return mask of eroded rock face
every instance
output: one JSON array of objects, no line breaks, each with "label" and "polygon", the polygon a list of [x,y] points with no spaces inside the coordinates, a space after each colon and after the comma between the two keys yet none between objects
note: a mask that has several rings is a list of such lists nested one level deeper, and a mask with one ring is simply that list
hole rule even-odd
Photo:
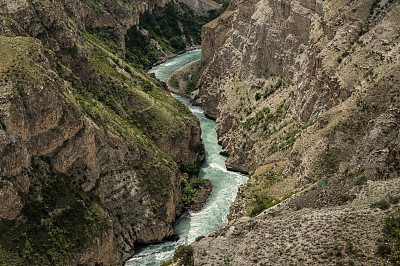
[{"label": "eroded rock face", "polygon": [[[170,1],[160,1],[153,3],[138,1],[123,5],[114,1],[101,1],[95,6],[86,5],[81,1],[0,1],[1,24],[0,31],[0,178],[0,228],[14,222],[13,230],[17,230],[32,214],[31,204],[51,204],[41,212],[43,222],[68,214],[69,210],[86,212],[88,218],[82,222],[92,226],[93,219],[100,219],[104,231],[91,235],[90,241],[74,251],[76,256],[61,257],[59,263],[67,263],[117,265],[134,254],[134,247],[136,243],[146,244],[158,242],[174,234],[172,224],[182,210],[179,164],[195,163],[201,142],[199,122],[186,107],[152,84],[142,75],[109,51],[105,51],[92,41],[90,30],[106,30],[118,38],[110,40],[123,52],[125,34],[127,29],[137,24],[139,15],[157,5],[161,7]],[[66,181],[69,189],[75,191],[70,195],[61,193],[58,198],[65,200],[53,205],[54,200],[46,189],[54,187],[54,180]],[[6,246],[0,243],[0,255],[7,251],[14,255],[0,257],[7,259],[18,255],[19,250],[5,250]],[[30,241],[20,244],[19,249],[35,247]],[[108,67],[112,69],[125,69],[124,73],[106,71]],[[153,92],[148,95],[142,88],[145,83]],[[45,264],[45,261],[37,260],[29,263]],[[100,68],[98,62],[105,62]],[[136,117],[144,118],[137,122]]]},{"label": "eroded rock face", "polygon": [[344,261],[350,261],[354,263],[379,264],[381,260],[376,254],[378,247],[377,239],[383,237],[382,229],[384,225],[385,212],[381,209],[369,207],[368,200],[377,201],[385,197],[385,193],[389,191],[394,195],[398,195],[399,191],[396,187],[399,182],[398,178],[387,181],[380,181],[366,185],[362,190],[353,204],[344,205],[340,208],[336,207],[325,207],[323,211],[309,208],[289,212],[282,206],[270,211],[270,215],[260,215],[253,218],[243,217],[222,225],[213,233],[209,237],[192,244],[194,251],[194,265],[209,264],[222,264],[228,260],[234,265],[251,265],[298,264],[314,264],[321,265],[326,264],[330,265]]},{"label": "eroded rock face", "polygon": [[5,219],[12,220],[16,218],[20,212],[23,206],[20,196],[18,194],[18,190],[12,185],[6,185],[5,187],[3,183],[3,188],[1,188],[0,193],[0,200],[2,204],[0,211],[0,218]]},{"label": "eroded rock face", "polygon": [[[216,119],[220,114],[217,110],[218,101],[214,100],[212,95],[215,94],[216,88],[206,86],[215,79],[225,79],[234,73],[244,79],[250,81],[259,78],[267,77],[273,74],[278,74],[287,79],[291,79],[296,71],[296,65],[294,60],[301,46],[307,44],[309,40],[309,34],[312,18],[316,16],[315,12],[304,6],[308,3],[288,1],[232,1],[228,11],[215,21],[208,24],[203,28],[203,61],[207,63],[211,62],[200,80],[201,92],[201,101],[207,114]],[[248,25],[252,25],[250,31]]]},{"label": "eroded rock face", "polygon": [[[399,118],[398,113],[400,105],[399,84],[399,44],[400,28],[397,22],[400,14],[400,4],[395,1],[367,1],[357,2],[261,0],[247,1],[232,1],[227,11],[219,18],[203,27],[203,65],[206,69],[199,82],[200,96],[198,103],[204,106],[205,113],[217,121],[217,130],[224,154],[229,156],[226,163],[229,168],[250,173],[249,184],[241,187],[236,200],[230,210],[231,223],[221,227],[213,237],[193,246],[196,250],[195,263],[219,263],[212,259],[212,254],[202,261],[201,254],[226,249],[217,259],[224,258],[237,264],[268,263],[261,259],[250,261],[246,255],[256,253],[257,246],[250,247],[248,253],[240,244],[234,247],[227,247],[238,239],[247,239],[249,244],[261,242],[252,238],[257,234],[262,236],[269,226],[260,225],[278,219],[287,224],[295,223],[296,209],[309,208],[317,215],[324,214],[316,208],[332,206],[338,208],[355,201],[362,185],[379,183],[383,180],[399,179]],[[280,217],[281,208],[271,209],[271,217],[253,218],[244,221],[234,220],[244,216],[255,216],[280,201],[284,201],[285,214]],[[281,264],[280,257],[289,258],[284,253],[275,258],[270,256],[268,235],[258,238],[264,242],[264,251],[274,263]],[[357,209],[360,219],[366,219],[368,204]],[[328,242],[335,240],[335,234],[327,234]],[[311,261],[322,263],[323,256],[318,256]],[[381,223],[385,217],[382,213],[375,218]],[[250,228],[240,230],[235,228],[244,224]],[[281,246],[292,245],[290,239],[283,242]],[[295,264],[304,263],[304,258],[295,260]],[[372,244],[366,244],[361,248],[368,250]],[[365,226],[373,226],[374,221],[368,221]],[[397,205],[392,205],[390,212],[394,211]]]},{"label": "eroded rock face", "polygon": [[219,4],[211,0],[180,0],[178,1],[183,3],[195,11],[196,14],[202,16],[206,16],[210,15],[207,13],[212,10],[216,10],[221,8],[221,4]]},{"label": "eroded rock face", "polygon": [[[253,172],[259,167],[273,161],[291,158],[289,172],[306,182],[315,178],[315,162],[321,155],[318,151],[331,148],[333,143],[341,150],[348,144],[354,152],[358,147],[366,147],[359,142],[371,129],[369,120],[392,115],[396,96],[388,97],[396,93],[398,73],[395,69],[398,62],[393,57],[398,46],[399,28],[391,22],[398,14],[397,4],[387,3],[369,8],[373,3],[334,6],[317,1],[232,1],[227,11],[218,19],[206,25],[203,29],[203,64],[208,65],[200,81],[200,103],[204,107],[206,114],[217,120],[217,130],[226,153],[235,155],[228,158],[227,165],[234,169]],[[270,149],[271,145],[281,144],[284,133],[317,120],[318,128],[312,128],[313,133],[303,137],[297,143],[310,139],[308,147],[299,152],[296,143],[292,152],[286,147]],[[360,124],[351,130],[346,130],[353,143],[340,144],[346,142],[338,131],[330,129],[336,125],[349,123]],[[267,122],[261,131],[260,126],[267,112],[274,114],[280,105],[285,108],[284,115]],[[253,116],[252,124],[245,129],[242,125]],[[300,129],[294,134],[296,139],[306,134]],[[389,141],[394,142],[396,133],[392,134]],[[351,157],[345,156],[340,161],[349,161]],[[347,167],[343,164],[339,167],[342,171]],[[373,108],[366,111],[366,105]],[[368,151],[362,156],[370,156]],[[255,116],[259,111],[260,119]],[[258,140],[264,136],[264,141]]]}]

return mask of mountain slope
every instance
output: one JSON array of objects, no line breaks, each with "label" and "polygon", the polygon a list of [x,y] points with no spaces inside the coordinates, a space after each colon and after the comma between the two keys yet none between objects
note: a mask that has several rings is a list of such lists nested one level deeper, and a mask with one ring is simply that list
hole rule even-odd
[{"label": "mountain slope", "polygon": [[134,254],[134,245],[158,242],[174,234],[172,224],[183,209],[179,167],[182,164],[195,164],[202,151],[199,122],[182,103],[174,99],[141,70],[133,68],[125,59],[125,36],[129,28],[136,27],[141,13],[166,5],[169,1],[87,1],[67,0],[63,1],[36,0],[32,1],[2,1],[0,5],[1,22],[0,31],[0,136],[0,263],[45,265],[64,264],[93,264],[117,265]]},{"label": "mountain slope", "polygon": [[[399,99],[399,41],[400,29],[398,24],[400,8],[399,1],[301,1],[255,0],[251,1],[232,1],[227,11],[220,17],[202,28],[203,65],[206,69],[199,82],[200,96],[198,103],[202,105],[209,116],[217,120],[217,130],[226,155],[230,155],[226,163],[229,168],[251,174],[249,184],[241,188],[231,210],[230,217],[233,221],[228,225],[223,225],[219,230],[225,231],[242,223],[246,226],[259,221],[267,223],[283,218],[285,224],[295,223],[293,215],[304,215],[298,209],[305,208],[317,216],[330,211],[329,206],[351,206],[366,184],[389,191],[391,184],[381,181],[399,177]],[[211,262],[212,255],[219,245],[226,251],[218,255],[218,260],[229,255],[238,264],[242,257],[234,247],[215,237],[195,245],[195,261],[200,263],[203,250],[210,253],[205,262]],[[395,200],[385,212],[376,213],[376,221],[364,222],[364,230],[377,225],[379,229],[370,242],[374,245],[371,263],[375,263],[380,255],[386,258],[387,253],[376,254],[376,250],[379,240],[385,238],[383,229],[386,216],[397,211],[398,206]],[[234,220],[244,216],[255,216],[281,202],[278,207],[273,207],[271,212],[279,216],[280,211],[289,212],[278,218],[263,216],[246,220]],[[360,244],[361,253],[350,260],[362,262],[363,254],[371,254],[371,246]],[[368,204],[357,205],[357,213],[370,212]],[[380,196],[371,196],[370,201],[389,201],[384,193]],[[259,236],[254,242],[272,244],[267,237]],[[246,230],[231,238],[235,242],[252,229]],[[335,234],[330,230],[326,241],[335,242]],[[324,263],[316,258],[323,258],[321,253],[311,261]],[[316,223],[324,224],[323,218],[316,218]],[[337,223],[333,230],[343,230]],[[254,234],[264,234],[260,227]],[[299,258],[294,258],[294,263],[300,263]],[[392,196],[398,197],[397,189]],[[308,238],[307,243],[312,245],[312,240]],[[299,256],[304,258],[304,249]],[[253,247],[248,252],[255,251]],[[284,244],[289,245],[288,239]]]}]

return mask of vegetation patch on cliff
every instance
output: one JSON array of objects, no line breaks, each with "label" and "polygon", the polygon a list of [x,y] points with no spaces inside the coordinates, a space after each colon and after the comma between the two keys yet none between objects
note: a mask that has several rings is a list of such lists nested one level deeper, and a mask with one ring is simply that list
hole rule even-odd
[{"label": "vegetation patch on cliff", "polygon": [[195,164],[182,164],[179,169],[182,174],[181,176],[182,198],[183,203],[186,210],[193,211],[197,211],[201,210],[204,205],[207,201],[212,191],[212,185],[211,181],[207,179],[199,178],[200,168],[202,162],[202,158],[204,158],[204,147],[202,143],[200,148],[198,146],[197,158]]},{"label": "vegetation patch on cliff", "polygon": [[150,66],[159,60],[167,54],[175,53],[191,46],[198,45],[201,43],[201,27],[205,24],[219,15],[222,11],[213,11],[207,16],[199,16],[195,14],[193,10],[188,7],[183,3],[169,3],[164,8],[156,10],[151,13],[146,11],[140,18],[139,28],[135,27],[129,29],[126,38],[126,56],[128,61],[141,68]]},{"label": "vegetation patch on cliff", "polygon": [[77,186],[73,185],[73,180],[68,176],[57,173],[52,173],[48,182],[41,180],[31,186],[30,193],[24,196],[24,205],[20,218],[16,220],[0,220],[0,235],[0,263],[7,265],[16,262],[24,264],[41,265],[50,265],[67,264],[74,259],[75,254],[83,250],[91,244],[94,239],[110,229],[111,221],[100,200],[94,193],[84,191]]}]

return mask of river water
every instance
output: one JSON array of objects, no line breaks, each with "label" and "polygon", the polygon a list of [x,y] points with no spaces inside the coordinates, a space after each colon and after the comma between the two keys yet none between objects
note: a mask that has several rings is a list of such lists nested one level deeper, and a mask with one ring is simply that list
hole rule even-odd
[{"label": "river water", "polygon": [[[215,129],[216,123],[205,117],[203,110],[199,107],[192,106],[187,99],[174,95],[172,96],[184,102],[189,108],[200,120],[203,142],[205,146],[206,158],[200,170],[200,178],[211,179],[213,186],[213,191],[207,203],[201,211],[194,213],[185,212],[176,222],[174,228],[180,238],[177,242],[166,241],[160,244],[152,245],[143,247],[139,247],[135,256],[126,262],[125,266],[161,265],[160,263],[172,257],[175,249],[180,245],[192,243],[199,236],[206,236],[215,230],[218,226],[227,221],[227,215],[229,212],[229,207],[235,198],[240,185],[247,182],[248,177],[239,173],[228,171],[225,166],[225,160],[227,159],[219,154],[221,147],[217,141],[217,134]],[[149,72],[155,74],[158,79],[165,81],[170,74],[176,69],[188,63],[201,58],[201,49],[186,52],[171,59],[162,64],[152,68]]]}]

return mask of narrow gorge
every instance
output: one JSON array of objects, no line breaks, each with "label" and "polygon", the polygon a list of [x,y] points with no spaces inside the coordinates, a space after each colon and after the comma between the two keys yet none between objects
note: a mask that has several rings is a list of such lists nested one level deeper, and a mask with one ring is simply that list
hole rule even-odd
[{"label": "narrow gorge", "polygon": [[[164,265],[395,265],[400,259],[400,1],[396,0],[123,0],[0,0],[0,265],[121,265],[134,256],[138,247],[178,238],[182,219],[189,221],[179,242],[169,242],[168,254],[156,249],[149,252],[167,260]],[[183,51],[201,47],[202,60],[169,77],[168,85],[191,100],[190,109],[171,95],[164,81],[171,72],[161,77],[146,71]],[[210,173],[215,190],[205,208],[197,214],[185,214],[174,224],[191,202],[195,193],[189,179],[215,167],[227,174],[226,168],[237,172],[218,184],[218,173]],[[217,200],[225,201],[216,218],[206,229],[203,216]],[[209,155],[207,134],[213,134],[213,155]],[[231,187],[229,195],[217,192],[224,187]],[[201,130],[199,119],[211,124]],[[157,265],[161,260],[150,260],[150,265]],[[203,223],[196,223],[196,215]]]},{"label": "narrow gorge", "polygon": [[[221,147],[218,143],[215,122],[205,117],[204,112],[200,107],[191,105],[187,99],[174,95],[174,97],[184,102],[195,115],[199,118],[202,131],[202,138],[205,149],[205,160],[201,166],[199,176],[200,178],[212,181],[212,193],[201,210],[185,212],[176,222],[174,226],[175,231],[180,238],[175,241],[165,241],[159,244],[141,247],[135,256],[126,263],[125,266],[131,266],[160,265],[160,263],[171,258],[174,254],[174,250],[189,244],[211,233],[222,223],[227,221],[227,215],[229,212],[229,207],[235,198],[239,186],[247,181],[247,176],[239,173],[227,171],[225,165],[226,157],[220,155]],[[154,74],[159,80],[164,81],[177,68],[201,57],[201,50],[192,50],[168,60],[164,63],[150,69],[149,72]]]}]

